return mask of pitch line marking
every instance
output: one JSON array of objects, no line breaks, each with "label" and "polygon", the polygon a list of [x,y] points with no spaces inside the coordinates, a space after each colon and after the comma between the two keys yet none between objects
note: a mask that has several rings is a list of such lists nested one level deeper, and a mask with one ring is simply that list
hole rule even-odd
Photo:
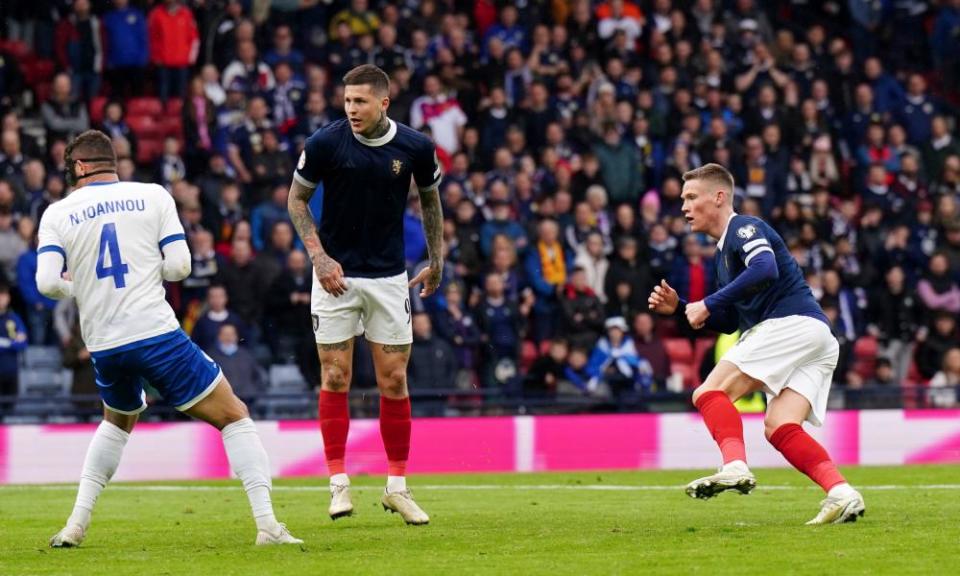
[{"label": "pitch line marking", "polygon": [[[593,484],[570,485],[562,484],[527,485],[506,485],[490,484],[468,485],[450,484],[452,485],[413,485],[416,491],[499,491],[504,490],[527,491],[549,491],[558,490],[581,491],[641,492],[652,491],[672,491],[683,490],[684,485],[615,485]],[[121,485],[108,485],[109,491],[160,492],[202,492],[235,491],[241,489],[240,485],[232,486],[144,485]],[[858,489],[869,491],[928,490],[960,490],[960,484],[927,484],[925,485],[857,485]],[[0,485],[0,491],[37,490],[60,491],[76,491],[76,485],[19,485]],[[326,492],[330,489],[326,485],[306,486],[281,486],[273,486],[273,491],[288,492]],[[760,484],[755,490],[765,490],[784,491],[817,489],[817,486],[767,485]],[[382,491],[382,486],[351,486],[353,490],[360,491],[371,490]]]}]

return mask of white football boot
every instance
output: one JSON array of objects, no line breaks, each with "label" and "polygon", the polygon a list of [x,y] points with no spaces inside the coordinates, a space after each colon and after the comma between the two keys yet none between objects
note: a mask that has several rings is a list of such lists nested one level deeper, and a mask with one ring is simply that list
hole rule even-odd
[{"label": "white football boot", "polygon": [[393,513],[399,513],[405,522],[410,525],[425,525],[429,523],[429,516],[415,503],[409,490],[395,492],[384,492],[381,498],[381,502],[384,510]]},{"label": "white football boot", "polygon": [[821,503],[821,509],[817,516],[805,524],[809,525],[839,524],[842,523],[855,522],[865,514],[865,504],[862,495],[855,490],[851,490],[851,493],[837,497],[827,497]]},{"label": "white football boot", "polygon": [[330,484],[331,500],[328,511],[330,518],[333,520],[343,517],[351,516],[354,510],[351,498],[350,485]]},{"label": "white football boot", "polygon": [[84,528],[76,524],[72,524],[65,527],[50,539],[49,545],[54,548],[67,548],[79,546],[85,536],[85,532]]},{"label": "white football boot", "polygon": [[709,499],[725,491],[734,490],[746,496],[756,487],[756,479],[744,462],[736,461],[723,466],[716,474],[697,479],[687,485],[685,491],[688,496],[698,499]]},{"label": "white football boot", "polygon": [[273,531],[264,530],[259,530],[257,535],[255,544],[258,546],[269,545],[294,544],[302,544],[303,540],[296,538],[291,534],[283,523],[277,523]]}]

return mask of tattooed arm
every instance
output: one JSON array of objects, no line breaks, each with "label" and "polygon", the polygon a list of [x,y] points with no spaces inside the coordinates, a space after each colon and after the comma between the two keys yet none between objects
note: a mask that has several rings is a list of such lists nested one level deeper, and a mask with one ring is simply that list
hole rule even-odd
[{"label": "tattooed arm", "polygon": [[314,192],[315,188],[308,187],[295,180],[291,184],[288,200],[288,209],[293,225],[301,239],[311,260],[319,282],[325,291],[335,296],[342,295],[347,289],[343,276],[342,266],[326,253],[320,241],[311,211],[308,204]]},{"label": "tattooed arm", "polygon": [[421,297],[426,297],[435,292],[441,281],[444,261],[442,245],[443,229],[443,218],[439,190],[436,185],[428,188],[419,188],[419,192],[422,216],[422,223],[427,243],[429,266],[423,269],[411,283],[411,287],[422,282],[424,286],[420,294]]}]

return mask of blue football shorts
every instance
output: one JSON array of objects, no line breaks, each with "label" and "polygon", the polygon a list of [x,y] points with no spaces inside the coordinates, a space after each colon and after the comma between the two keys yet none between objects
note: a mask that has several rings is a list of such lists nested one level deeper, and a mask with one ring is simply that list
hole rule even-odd
[{"label": "blue football shorts", "polygon": [[123,414],[131,415],[141,413],[147,406],[143,385],[146,381],[157,390],[169,404],[181,411],[188,410],[212,392],[223,376],[220,367],[179,329],[169,333],[112,349],[92,353],[99,395],[108,409]]}]

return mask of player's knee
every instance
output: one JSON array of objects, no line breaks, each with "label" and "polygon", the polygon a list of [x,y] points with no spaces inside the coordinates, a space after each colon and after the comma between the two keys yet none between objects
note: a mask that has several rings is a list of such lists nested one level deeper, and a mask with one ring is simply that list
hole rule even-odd
[{"label": "player's knee", "polygon": [[764,422],[764,433],[767,440],[769,441],[778,428],[789,422],[768,413],[765,417]]},{"label": "player's knee", "polygon": [[398,368],[387,372],[378,376],[378,383],[381,393],[389,397],[400,398],[407,396],[407,383],[406,370]]},{"label": "player's knee", "polygon": [[349,370],[336,366],[328,367],[324,367],[322,374],[322,386],[327,390],[334,392],[344,392],[348,390],[351,382],[351,374]]}]

